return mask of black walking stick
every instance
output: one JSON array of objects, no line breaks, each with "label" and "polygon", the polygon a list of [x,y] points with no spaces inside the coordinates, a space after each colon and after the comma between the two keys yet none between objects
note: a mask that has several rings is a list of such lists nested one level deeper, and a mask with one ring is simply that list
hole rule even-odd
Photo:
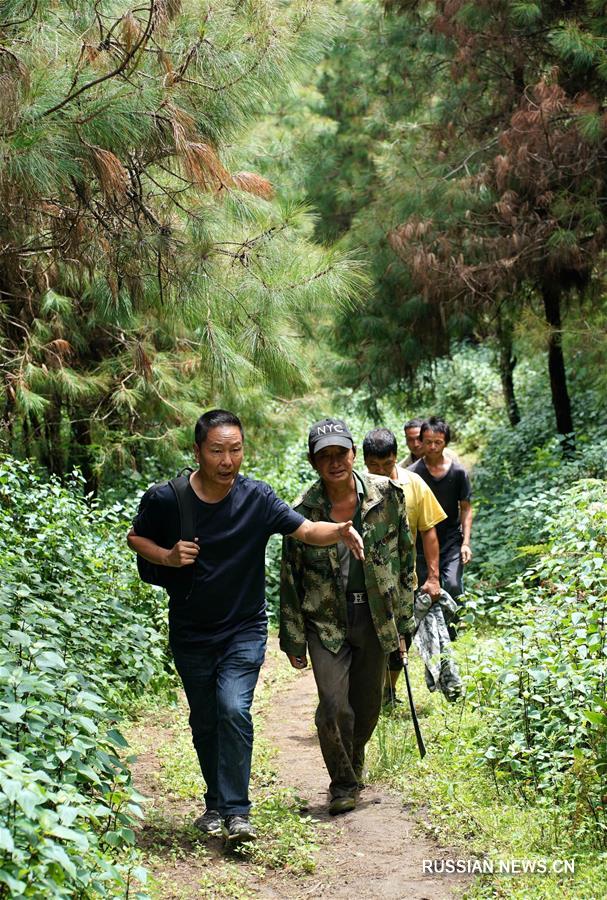
[{"label": "black walking stick", "polygon": [[422,759],[426,754],[426,749],[421,732],[417,715],[413,699],[408,668],[408,652],[405,639],[404,637],[399,636],[399,648],[403,664],[404,673],[412,720],[415,732],[419,752]]}]

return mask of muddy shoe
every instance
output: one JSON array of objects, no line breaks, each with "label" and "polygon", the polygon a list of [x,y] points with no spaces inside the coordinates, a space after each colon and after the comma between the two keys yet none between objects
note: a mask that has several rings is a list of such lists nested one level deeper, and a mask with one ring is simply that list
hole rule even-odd
[{"label": "muddy shoe", "polygon": [[330,815],[336,815],[348,812],[354,810],[356,803],[356,798],[352,796],[342,796],[340,797],[334,797],[330,802],[328,810]]},{"label": "muddy shoe", "polygon": [[222,835],[222,816],[215,810],[206,810],[205,813],[194,822],[194,826],[199,830],[205,834],[212,835]]},{"label": "muddy shoe", "polygon": [[241,843],[255,840],[257,836],[255,830],[250,821],[248,816],[234,815],[226,817],[223,827],[223,834],[228,845],[232,846]]}]

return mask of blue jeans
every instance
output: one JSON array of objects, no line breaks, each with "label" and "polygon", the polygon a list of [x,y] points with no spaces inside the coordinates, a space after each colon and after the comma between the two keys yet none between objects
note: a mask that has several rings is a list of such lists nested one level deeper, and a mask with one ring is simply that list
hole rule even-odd
[{"label": "blue jeans", "polygon": [[228,642],[209,648],[189,648],[182,645],[172,647],[175,664],[184,687],[190,710],[189,720],[193,741],[207,788],[205,796],[206,808],[216,810],[222,815],[248,815],[251,806],[248,795],[253,741],[253,725],[250,711],[254,691],[265,655],[266,636],[239,642],[237,636]]}]

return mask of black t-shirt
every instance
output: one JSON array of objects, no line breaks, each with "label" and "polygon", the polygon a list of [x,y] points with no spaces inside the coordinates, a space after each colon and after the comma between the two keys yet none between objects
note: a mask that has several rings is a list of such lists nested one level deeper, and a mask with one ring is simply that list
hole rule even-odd
[{"label": "black t-shirt", "polygon": [[[194,565],[172,570],[176,573],[168,588],[170,639],[173,644],[213,645],[228,640],[235,636],[244,639],[265,633],[267,625],[265,606],[265,549],[270,536],[275,533],[291,534],[303,523],[304,518],[279,499],[268,484],[238,475],[228,495],[216,504],[200,500],[190,486],[195,505],[195,533],[201,549]],[[177,501],[169,484],[157,488],[144,509],[134,520],[133,526],[137,535],[151,539],[160,546],[170,548],[179,540],[180,524]]]},{"label": "black t-shirt", "polygon": [[[422,457],[407,469],[417,474],[428,484],[446,514],[447,518],[435,525],[440,548],[443,549],[461,541],[462,537],[460,522],[459,501],[471,501],[472,493],[469,477],[464,467],[458,462],[453,460],[449,469],[445,475],[440,478],[436,478],[431,474]],[[417,543],[417,552],[422,553],[424,549],[418,534]]]}]

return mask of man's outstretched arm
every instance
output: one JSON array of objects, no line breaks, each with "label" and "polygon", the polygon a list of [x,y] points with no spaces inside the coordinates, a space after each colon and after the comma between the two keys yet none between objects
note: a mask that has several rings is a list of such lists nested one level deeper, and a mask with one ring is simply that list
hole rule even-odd
[{"label": "man's outstretched arm", "polygon": [[354,528],[352,521],[337,523],[319,521],[315,522],[306,519],[290,536],[301,542],[321,547],[343,542],[359,560],[364,560],[364,548],[362,538]]}]

